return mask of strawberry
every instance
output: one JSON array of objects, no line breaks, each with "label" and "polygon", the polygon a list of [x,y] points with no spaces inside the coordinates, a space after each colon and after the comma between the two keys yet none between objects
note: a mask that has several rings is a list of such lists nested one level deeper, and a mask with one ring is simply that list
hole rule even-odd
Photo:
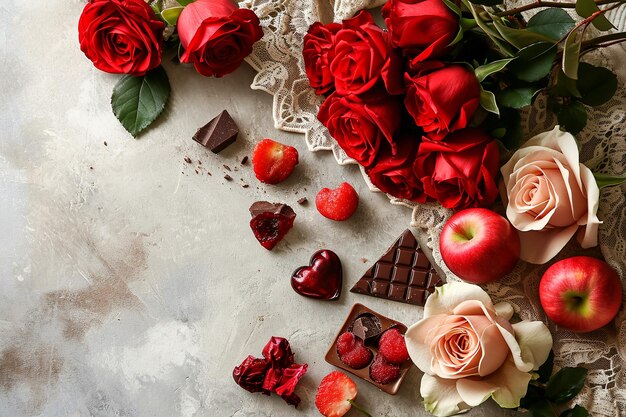
[{"label": "strawberry", "polygon": [[351,217],[357,209],[359,200],[358,194],[350,184],[345,182],[335,189],[324,188],[319,191],[316,197],[316,206],[320,214],[330,219],[337,221],[344,221]]},{"label": "strawberry", "polygon": [[270,139],[264,139],[257,144],[252,155],[252,159],[253,169],[257,178],[263,183],[272,184],[280,183],[289,177],[298,163],[298,151],[293,147],[276,142]]},{"label": "strawberry", "polygon": [[353,402],[357,394],[357,388],[355,383],[348,376],[343,373],[338,371],[334,371],[324,377],[321,382],[315,400],[316,406],[322,415],[326,417],[343,417],[353,406],[365,416],[371,417],[371,415]]},{"label": "strawberry", "polygon": [[342,333],[337,340],[337,352],[340,359],[343,363],[354,369],[360,369],[365,367],[371,362],[373,355],[371,351],[364,346],[363,340],[356,336],[350,332]]},{"label": "strawberry", "polygon": [[370,368],[370,375],[371,379],[378,383],[383,385],[391,382],[396,379],[400,376],[400,366],[392,364],[386,361],[383,356],[379,352],[376,356]]},{"label": "strawberry", "polygon": [[399,329],[392,328],[383,333],[379,342],[379,353],[383,356],[385,360],[393,364],[400,365],[404,362],[409,359],[409,357],[404,336],[397,330]]}]

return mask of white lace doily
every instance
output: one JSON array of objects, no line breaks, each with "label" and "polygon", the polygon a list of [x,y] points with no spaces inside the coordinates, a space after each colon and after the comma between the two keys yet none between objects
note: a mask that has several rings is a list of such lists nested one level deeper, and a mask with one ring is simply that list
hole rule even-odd
[{"label": "white lace doily", "polygon": [[[331,150],[339,164],[355,163],[339,147],[316,117],[318,107],[323,100],[309,87],[302,60],[302,39],[309,26],[316,21],[329,22],[351,17],[359,10],[381,6],[386,0],[244,0],[240,5],[254,10],[261,20],[265,35],[255,46],[254,53],[246,60],[258,73],[250,88],[265,91],[273,96],[273,117],[276,128],[304,134],[310,151]],[[613,417],[626,414],[626,312],[622,312],[613,325],[589,334],[576,334],[551,326],[555,341],[556,366],[584,366],[590,369],[586,386],[576,401],[586,407],[593,416]],[[615,175],[625,175],[626,168],[626,48],[618,45],[586,56],[585,60],[611,66],[618,74],[620,85],[615,97],[601,108],[589,109],[589,121],[586,127],[577,137],[581,144],[581,158],[592,170]],[[626,278],[626,201],[624,187],[612,187],[602,190],[598,216],[605,222],[600,229],[600,249],[604,258]],[[539,280],[548,265],[539,267],[520,262],[514,271],[500,282],[489,284],[486,289],[496,298],[510,302],[522,318],[548,322],[540,306],[538,295]],[[435,204],[419,205],[389,197],[392,204],[402,204],[413,208],[411,225],[425,230],[435,262],[446,274],[448,279],[457,279],[443,264],[438,248],[438,236],[450,212]],[[528,137],[551,128],[556,122],[545,112],[546,102],[540,96],[533,108],[524,115],[524,126]],[[607,14],[611,21],[617,23],[620,30],[626,30],[626,5]],[[574,241],[559,255],[558,260],[582,252]],[[364,178],[372,191],[376,190],[364,174]]]}]

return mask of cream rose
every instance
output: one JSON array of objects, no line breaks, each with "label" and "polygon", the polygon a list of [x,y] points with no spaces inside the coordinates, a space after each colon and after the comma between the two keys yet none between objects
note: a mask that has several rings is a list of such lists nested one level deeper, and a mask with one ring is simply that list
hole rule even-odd
[{"label": "cream rose", "polygon": [[506,214],[512,225],[520,231],[521,249],[521,259],[534,264],[543,264],[555,256],[581,227],[579,240],[583,249],[597,245],[598,225],[601,223],[597,217],[599,197],[599,188],[591,171],[579,161],[579,152],[575,138],[569,133],[560,131],[558,126],[551,131],[542,133],[528,140],[501,169],[505,188],[502,192],[502,198],[507,204]]},{"label": "cream rose", "polygon": [[494,306],[488,294],[478,286],[459,282],[452,282],[439,287],[428,299],[424,308],[424,318],[409,328],[405,335],[408,352],[415,365],[424,372],[420,389],[427,410],[437,416],[450,416],[466,411],[492,397],[502,408],[513,408],[518,407],[532,377],[531,371],[536,370],[547,358],[552,346],[552,337],[547,327],[539,321],[514,323],[509,322],[513,314],[513,307],[507,303],[500,303]]}]

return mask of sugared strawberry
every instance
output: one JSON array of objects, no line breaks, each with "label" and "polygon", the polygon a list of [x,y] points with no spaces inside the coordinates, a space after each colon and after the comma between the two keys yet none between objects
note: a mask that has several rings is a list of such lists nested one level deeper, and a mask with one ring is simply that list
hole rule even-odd
[{"label": "sugared strawberry", "polygon": [[403,335],[397,329],[393,328],[384,332],[381,337],[379,343],[379,353],[383,356],[385,360],[393,364],[400,365],[410,358],[406,347],[406,343]]},{"label": "sugared strawberry", "polygon": [[400,366],[392,364],[386,361],[383,356],[379,352],[376,356],[370,368],[370,375],[371,379],[380,384],[387,384],[397,379],[400,375]]},{"label": "sugared strawberry", "polygon": [[343,373],[335,370],[323,378],[320,384],[315,400],[316,406],[322,415],[326,417],[343,417],[353,406],[364,415],[370,417],[372,416],[361,408],[361,407],[354,403],[357,393],[357,388],[355,383],[348,376]]},{"label": "sugared strawberry", "polygon": [[292,208],[284,204],[274,204],[263,201],[253,203],[250,209],[251,215],[253,216],[250,222],[250,226],[256,238],[263,247],[271,251],[276,245],[285,235],[292,228],[296,215]]},{"label": "sugared strawberry", "polygon": [[337,341],[337,352],[341,361],[348,366],[354,369],[361,369],[368,365],[372,361],[373,354],[369,349],[364,346],[363,340],[357,337],[352,332],[345,332],[340,335]]},{"label": "sugared strawberry", "polygon": [[257,178],[262,182],[269,184],[276,184],[281,182],[290,176],[298,162],[298,153],[295,148],[269,139],[264,139],[257,144],[252,155],[252,159],[253,169]]},{"label": "sugared strawberry", "polygon": [[319,191],[316,197],[316,206],[319,213],[328,218],[337,221],[341,221],[346,220],[352,216],[356,210],[358,206],[359,199],[358,195],[352,186],[345,182],[335,189],[324,188]]}]

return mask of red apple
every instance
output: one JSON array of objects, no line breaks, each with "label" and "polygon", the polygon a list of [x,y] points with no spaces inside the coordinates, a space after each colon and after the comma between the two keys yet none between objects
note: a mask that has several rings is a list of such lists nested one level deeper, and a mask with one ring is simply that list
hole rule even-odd
[{"label": "red apple", "polygon": [[548,268],[541,279],[539,290],[541,304],[548,317],[556,324],[566,329],[576,332],[589,332],[600,328],[612,321],[620,308],[622,303],[622,288],[620,279],[616,271],[605,262],[595,258],[584,256],[576,256],[559,261]]},{"label": "red apple", "polygon": [[507,219],[490,210],[482,208],[471,208],[456,213],[445,224],[440,237],[440,250],[443,260],[450,270],[463,280],[478,284],[497,280],[512,271],[518,261],[520,253],[520,243],[519,236],[516,230]]}]

